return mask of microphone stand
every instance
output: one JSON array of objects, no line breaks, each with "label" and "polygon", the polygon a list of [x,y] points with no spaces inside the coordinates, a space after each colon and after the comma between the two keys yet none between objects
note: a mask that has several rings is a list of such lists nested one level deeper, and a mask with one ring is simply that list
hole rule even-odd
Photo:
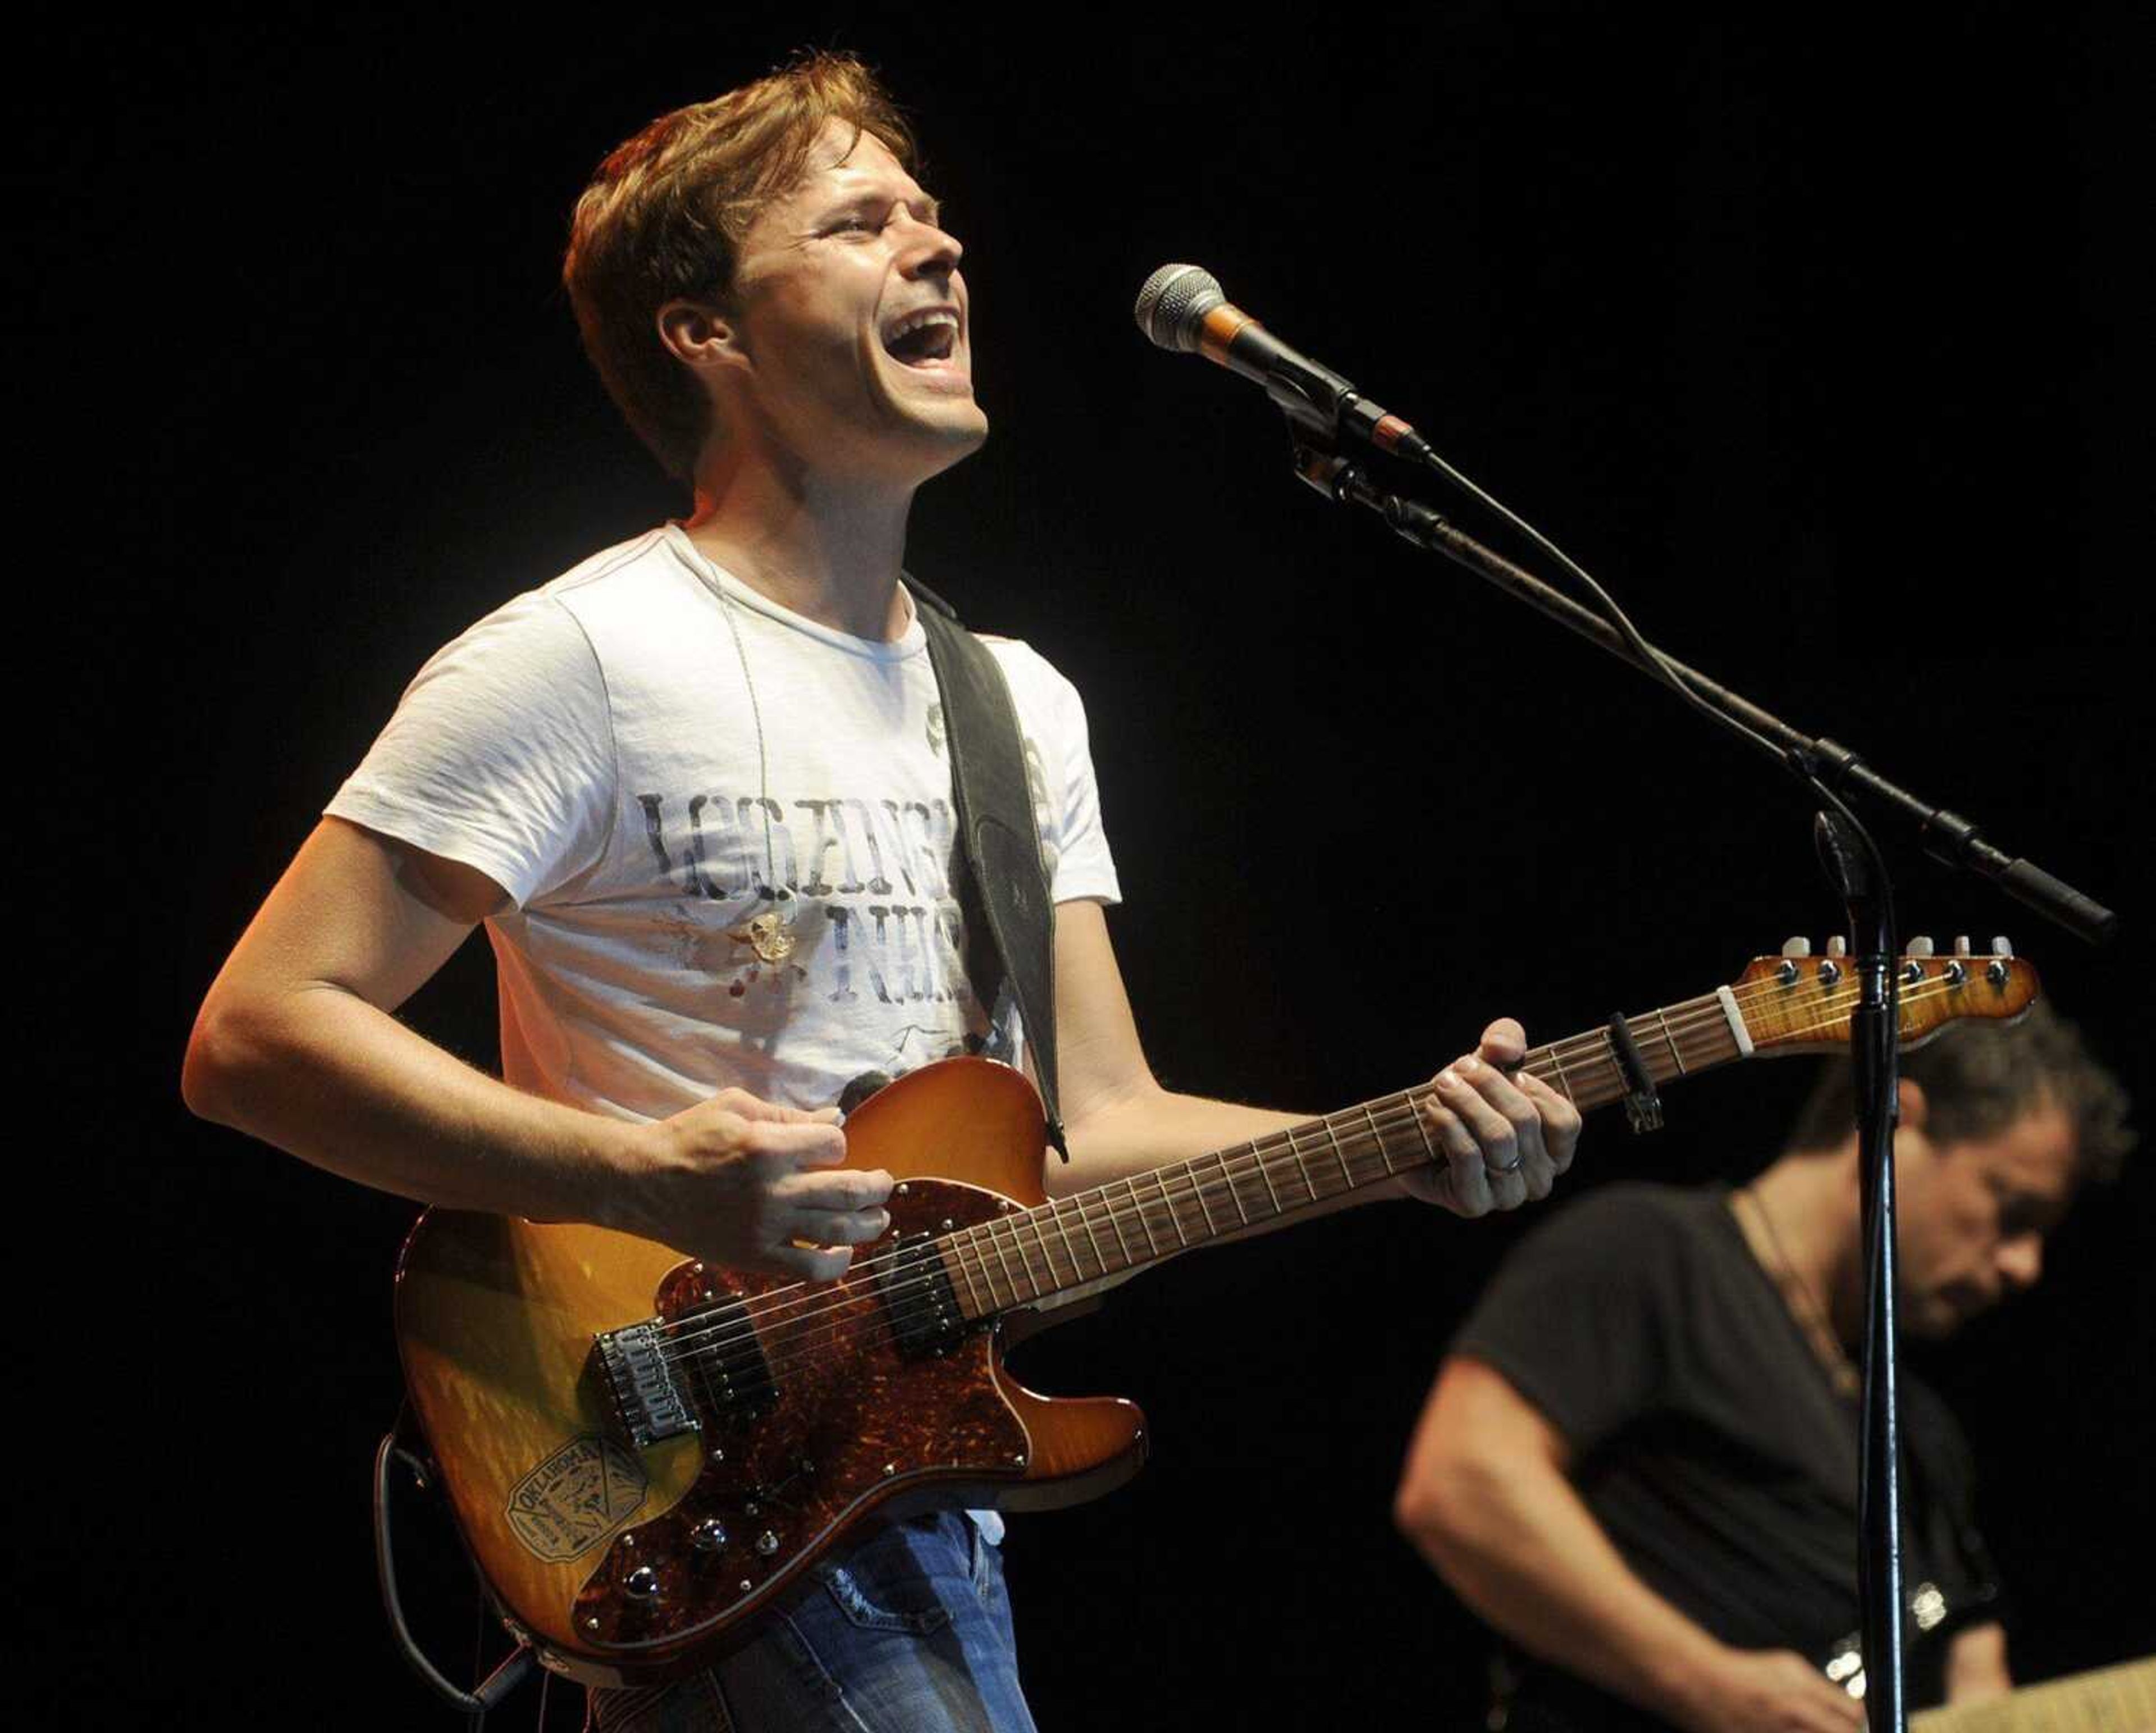
[{"label": "microphone stand", "polygon": [[1297,476],[1329,499],[1371,509],[1413,546],[1450,558],[1657,681],[1680,686],[1698,706],[1779,758],[1818,800],[1814,836],[1823,869],[1848,912],[1850,954],[1859,972],[1860,1000],[1851,1024],[1851,1052],[1856,1092],[1866,1288],[1860,1503],[1859,1589],[1862,1612],[1863,1695],[1870,1733],[1902,1733],[1906,1726],[1893,1134],[1897,1118],[1898,996],[1892,891],[1882,856],[1839,792],[1861,795],[1915,825],[1928,852],[1950,867],[1982,876],[2056,923],[2092,944],[2106,944],[2116,933],[2117,914],[2023,858],[2006,856],[1960,815],[1927,804],[1865,765],[1852,751],[1824,738],[1814,738],[1584,608],[1458,529],[1428,506],[1377,487],[1358,464],[1338,455],[1330,429],[1296,393],[1274,393],[1289,423]]}]

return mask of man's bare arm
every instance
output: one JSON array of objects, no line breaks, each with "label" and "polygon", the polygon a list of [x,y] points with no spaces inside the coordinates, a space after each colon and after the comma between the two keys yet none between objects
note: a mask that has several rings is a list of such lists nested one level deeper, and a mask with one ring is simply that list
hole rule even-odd
[{"label": "man's bare arm", "polygon": [[1968,1628],[1956,1634],[1948,1648],[1945,1681],[1947,1702],[1956,1705],[2006,1694],[2014,1688],[2008,1662],[2006,1638],[2004,1626],[1994,1621]]},{"label": "man's bare arm", "polygon": [[844,1158],[844,1138],[828,1115],[808,1115],[729,1089],[672,1118],[649,1125],[608,1118],[526,1094],[465,1064],[398,1021],[393,1013],[507,897],[486,875],[332,818],[319,825],[247,930],[206,997],[188,1046],[182,1089],[192,1111],[249,1133],[335,1173],[417,1200],[545,1220],[576,1220],[620,1228],[731,1266],[825,1277],[844,1267],[847,1247],[880,1232],[889,1175],[829,1171]]},{"label": "man's bare arm", "polygon": [[[1227,1147],[1305,1122],[1310,1115],[1278,1112],[1172,1092],[1159,1085],[1146,1060],[1100,904],[1076,901],[1058,906],[1055,957],[1060,1097],[1074,1158],[1069,1167],[1051,1161],[1047,1183],[1063,1195]],[[1517,1060],[1525,1044],[1517,1024],[1502,1019],[1486,1031],[1482,1046],[1446,1068],[1428,1121],[1432,1144],[1445,1152],[1447,1165],[1296,1213],[1300,1216],[1379,1196],[1414,1196],[1472,1216],[1544,1196],[1570,1162],[1580,1126],[1578,1113],[1561,1095],[1524,1075],[1509,1078],[1499,1067]],[[1518,1170],[1507,1176],[1490,1170],[1517,1160]]]},{"label": "man's bare arm", "polygon": [[1469,1357],[1445,1362],[1411,1443],[1394,1509],[1400,1528],[1471,1608],[1526,1650],[1681,1726],[1718,1733],[1836,1733],[1863,1725],[1861,1708],[1795,1653],[1742,1651],[1724,1644],[1647,1586],[1629,1567],[1569,1481],[1570,1448],[1561,1433],[1496,1370]]}]

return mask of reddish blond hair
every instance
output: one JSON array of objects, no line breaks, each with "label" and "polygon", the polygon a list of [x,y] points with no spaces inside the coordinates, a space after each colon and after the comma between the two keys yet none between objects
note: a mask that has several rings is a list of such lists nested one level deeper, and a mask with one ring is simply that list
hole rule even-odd
[{"label": "reddish blond hair", "polygon": [[711,424],[711,407],[692,374],[664,347],[656,327],[658,309],[675,297],[731,304],[739,243],[762,208],[799,183],[814,145],[832,118],[878,137],[911,173],[916,162],[913,136],[890,96],[864,64],[850,54],[806,54],[767,77],[711,100],[662,115],[605,157],[575,207],[562,274],[586,352],[624,418],[670,475],[688,481]]}]

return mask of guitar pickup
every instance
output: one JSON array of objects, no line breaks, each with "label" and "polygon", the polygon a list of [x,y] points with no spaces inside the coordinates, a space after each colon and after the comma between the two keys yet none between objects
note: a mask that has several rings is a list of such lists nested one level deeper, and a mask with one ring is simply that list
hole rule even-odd
[{"label": "guitar pickup", "polygon": [[912,1360],[947,1355],[957,1345],[968,1328],[936,1242],[925,1232],[901,1238],[877,1281],[877,1292],[901,1356]]},{"label": "guitar pickup", "polygon": [[658,1323],[647,1322],[598,1334],[595,1344],[619,1422],[637,1448],[683,1433],[701,1431],[701,1422],[680,1392],[662,1343]]}]

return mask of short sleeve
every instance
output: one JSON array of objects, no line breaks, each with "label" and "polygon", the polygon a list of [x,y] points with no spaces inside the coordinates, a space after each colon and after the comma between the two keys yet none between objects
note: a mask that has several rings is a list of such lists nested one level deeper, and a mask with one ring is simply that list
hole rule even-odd
[{"label": "short sleeve", "polygon": [[605,683],[590,644],[568,610],[542,591],[512,600],[431,657],[407,689],[390,721],[326,812],[485,872],[522,908],[560,889],[598,861],[607,845],[614,810],[614,757]]},{"label": "short sleeve", "polygon": [[1478,1359],[1496,1369],[1584,1456],[1656,1404],[1668,1383],[1681,1304],[1684,1233],[1658,1199],[1635,1190],[1616,1187],[1577,1201],[1527,1237],[1512,1252],[1451,1345],[1451,1353]]},{"label": "short sleeve", "polygon": [[1074,684],[1028,645],[1014,640],[988,639],[1013,687],[1030,753],[1040,758],[1034,794],[1041,823],[1043,845],[1050,868],[1051,898],[1057,902],[1092,898],[1111,903],[1121,902],[1119,882],[1104,827],[1084,704]]}]

